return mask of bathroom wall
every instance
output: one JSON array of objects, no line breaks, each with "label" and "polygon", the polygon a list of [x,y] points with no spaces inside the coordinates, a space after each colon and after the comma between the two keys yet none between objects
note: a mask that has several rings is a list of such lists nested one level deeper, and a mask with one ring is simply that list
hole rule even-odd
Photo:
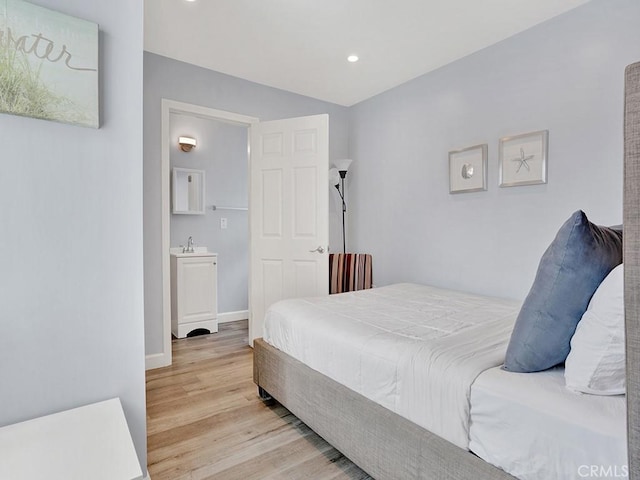
[{"label": "bathroom wall", "polygon": [[[186,245],[188,237],[192,236],[197,246],[206,246],[209,251],[218,253],[218,314],[245,311],[248,307],[248,256],[249,250],[248,211],[228,210],[213,210],[210,206],[248,207],[248,128],[219,121],[178,114],[170,114],[171,139],[177,139],[180,135],[197,138],[197,147],[187,154],[178,148],[177,141],[173,142],[170,156],[171,168],[176,167],[205,170],[205,215],[188,215],[172,214],[170,222],[171,246]],[[227,218],[227,229],[221,229],[221,218]]]}]

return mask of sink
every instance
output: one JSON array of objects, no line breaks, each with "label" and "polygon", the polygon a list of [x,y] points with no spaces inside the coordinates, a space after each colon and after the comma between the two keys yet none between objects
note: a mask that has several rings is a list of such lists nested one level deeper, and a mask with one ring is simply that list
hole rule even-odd
[{"label": "sink", "polygon": [[177,257],[200,256],[216,256],[216,253],[208,252],[207,247],[194,247],[194,252],[183,252],[183,247],[170,247],[170,254]]}]

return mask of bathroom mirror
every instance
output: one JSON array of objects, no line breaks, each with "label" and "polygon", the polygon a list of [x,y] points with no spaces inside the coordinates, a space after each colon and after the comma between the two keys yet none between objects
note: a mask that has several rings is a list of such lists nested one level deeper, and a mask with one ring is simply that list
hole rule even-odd
[{"label": "bathroom mirror", "polygon": [[172,171],[172,214],[205,214],[205,172],[200,170],[181,168],[175,167]]}]

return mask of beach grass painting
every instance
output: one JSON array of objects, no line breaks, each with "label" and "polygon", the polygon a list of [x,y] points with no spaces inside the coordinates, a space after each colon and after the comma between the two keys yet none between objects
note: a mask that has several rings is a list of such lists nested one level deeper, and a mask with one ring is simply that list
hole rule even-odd
[{"label": "beach grass painting", "polygon": [[0,0],[0,112],[97,128],[99,124],[98,61],[98,25],[93,23],[43,8],[21,0]]}]

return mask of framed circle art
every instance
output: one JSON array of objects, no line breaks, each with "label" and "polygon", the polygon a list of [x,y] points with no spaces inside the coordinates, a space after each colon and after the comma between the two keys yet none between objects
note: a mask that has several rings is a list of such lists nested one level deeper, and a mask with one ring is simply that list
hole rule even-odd
[{"label": "framed circle art", "polygon": [[487,143],[449,152],[449,181],[451,194],[475,192],[487,190],[487,158],[488,148]]}]

